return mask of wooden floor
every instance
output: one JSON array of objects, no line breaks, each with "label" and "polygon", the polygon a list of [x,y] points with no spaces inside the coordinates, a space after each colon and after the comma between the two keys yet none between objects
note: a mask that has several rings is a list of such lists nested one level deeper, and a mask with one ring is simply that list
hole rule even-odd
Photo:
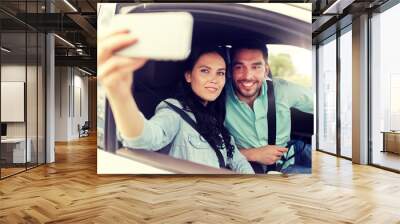
[{"label": "wooden floor", "polygon": [[398,170],[400,170],[400,154],[396,154],[391,152],[385,152],[375,151],[373,155],[373,163],[379,165],[387,167]]},{"label": "wooden floor", "polygon": [[18,164],[17,167],[5,167],[7,168],[2,167],[1,170],[1,178],[4,178],[18,173],[21,172],[25,171],[25,170],[34,168],[38,165],[37,164],[29,163],[27,163],[27,167],[25,167],[25,164]]},{"label": "wooden floor", "polygon": [[350,161],[341,159],[319,152],[314,152],[313,175],[274,176],[158,176],[97,176],[96,171],[96,138],[91,137],[67,144],[57,144],[56,163],[39,167],[0,181],[0,223],[178,223],[374,223],[400,223],[400,175],[368,166],[352,165]]},{"label": "wooden floor", "polygon": [[22,168],[1,168],[1,178],[2,178],[15,174],[19,172],[25,171],[27,169],[24,167]]}]

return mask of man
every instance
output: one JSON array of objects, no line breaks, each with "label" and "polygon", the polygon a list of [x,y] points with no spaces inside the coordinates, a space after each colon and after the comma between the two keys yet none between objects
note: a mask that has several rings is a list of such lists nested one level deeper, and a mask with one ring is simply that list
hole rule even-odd
[{"label": "man", "polygon": [[[286,166],[294,164],[293,154],[295,154],[293,150],[288,151],[287,147],[290,140],[291,123],[290,108],[293,107],[304,112],[309,113],[313,113],[313,98],[312,91],[281,79],[272,79],[268,77],[270,70],[268,63],[268,52],[265,44],[252,41],[248,41],[247,43],[236,45],[232,48],[231,54],[232,66],[232,75],[231,82],[227,84],[227,116],[225,122],[226,126],[234,137],[237,145],[244,156],[252,163],[253,167],[257,173],[263,173],[272,169],[276,169],[275,165],[282,165],[284,159],[289,157],[291,161],[286,161]],[[308,169],[301,171],[291,170],[294,172],[311,172],[311,146],[306,147],[296,144],[297,154],[303,154],[303,159],[308,160]],[[274,113],[276,122],[267,120],[268,106]],[[268,133],[268,127],[274,127],[273,133]],[[275,99],[275,104],[270,103]],[[300,159],[298,155],[294,158]],[[270,87],[270,93],[267,92]],[[301,147],[301,151],[297,150]]]}]

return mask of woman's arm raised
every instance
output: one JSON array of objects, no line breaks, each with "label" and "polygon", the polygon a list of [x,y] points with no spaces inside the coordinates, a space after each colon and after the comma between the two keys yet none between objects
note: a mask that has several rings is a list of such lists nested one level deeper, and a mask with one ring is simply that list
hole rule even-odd
[{"label": "woman's arm raised", "polygon": [[125,47],[135,44],[138,40],[130,34],[128,30],[119,30],[99,36],[98,41],[98,53],[97,57],[98,61],[98,80],[104,89],[114,115],[117,127],[123,137],[129,138],[133,138],[141,134],[143,128],[144,118],[141,116],[131,91],[131,87],[133,82],[133,77],[132,73],[143,66],[147,60],[139,58],[131,58],[116,56],[115,52]]}]

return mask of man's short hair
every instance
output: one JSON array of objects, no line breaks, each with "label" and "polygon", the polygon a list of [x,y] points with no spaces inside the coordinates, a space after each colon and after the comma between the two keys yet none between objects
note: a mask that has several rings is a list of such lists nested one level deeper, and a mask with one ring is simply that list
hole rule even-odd
[{"label": "man's short hair", "polygon": [[240,50],[245,49],[256,50],[260,50],[262,53],[265,61],[267,64],[268,58],[268,50],[266,45],[264,42],[257,40],[243,40],[239,42],[234,44],[233,45],[230,51],[230,57],[233,62],[234,58],[234,57],[236,53]]}]

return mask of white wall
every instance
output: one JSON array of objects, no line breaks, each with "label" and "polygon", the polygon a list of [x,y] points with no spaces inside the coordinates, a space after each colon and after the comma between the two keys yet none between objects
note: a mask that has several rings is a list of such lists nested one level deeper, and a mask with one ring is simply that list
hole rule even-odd
[{"label": "white wall", "polygon": [[[25,82],[25,73],[26,75],[25,67],[25,63],[24,65],[12,64],[6,64],[1,66],[1,80],[4,81],[20,81]],[[29,65],[28,68],[29,70]]]},{"label": "white wall", "polygon": [[69,118],[68,109],[68,99],[69,101],[68,90],[69,83],[68,68],[66,67],[56,67],[55,70],[55,141],[68,141],[68,116]]},{"label": "white wall", "polygon": [[69,67],[56,67],[56,75],[55,108],[55,120],[56,126],[55,141],[70,141],[78,138],[78,124],[83,125],[88,119],[88,78],[83,76],[83,73],[75,68]]},{"label": "white wall", "polygon": [[85,121],[88,121],[88,78],[86,77],[80,76],[84,74],[82,73],[76,69],[74,69],[74,84],[73,82],[74,88],[74,96],[72,96],[74,99],[74,106],[73,111],[74,109],[75,113],[73,113],[72,126],[72,135],[77,137],[79,133],[77,128],[78,124],[83,125]]}]

